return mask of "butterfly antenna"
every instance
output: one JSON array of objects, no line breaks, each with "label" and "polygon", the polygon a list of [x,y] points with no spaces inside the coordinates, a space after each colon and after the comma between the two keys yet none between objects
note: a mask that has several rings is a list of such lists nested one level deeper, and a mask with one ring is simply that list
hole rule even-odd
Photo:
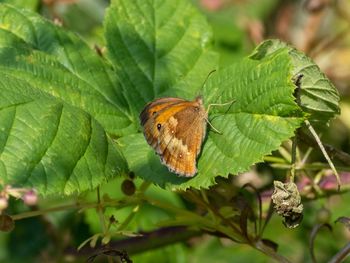
[{"label": "butterfly antenna", "polygon": [[209,78],[212,73],[216,72],[216,69],[215,69],[211,71],[210,71],[204,81],[203,84],[202,84],[200,89],[198,89],[197,92],[198,93],[196,97],[202,97],[202,94],[199,92],[202,92],[201,88],[202,88],[203,88],[205,84]]},{"label": "butterfly antenna", "polygon": [[202,86],[203,87],[211,75],[212,73],[216,72],[216,69],[215,69],[210,72],[209,73],[203,83]]}]

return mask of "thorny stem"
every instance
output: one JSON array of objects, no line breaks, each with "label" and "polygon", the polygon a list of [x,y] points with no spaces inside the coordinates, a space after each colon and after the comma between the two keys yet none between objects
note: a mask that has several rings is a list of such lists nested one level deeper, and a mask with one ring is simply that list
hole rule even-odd
[{"label": "thorny stem", "polygon": [[338,191],[340,191],[341,182],[340,179],[339,175],[333,163],[330,158],[321,141],[319,137],[314,129],[308,120],[305,120],[304,122],[311,133],[314,137],[319,147],[327,161],[334,174],[336,177],[337,182],[338,186]]}]

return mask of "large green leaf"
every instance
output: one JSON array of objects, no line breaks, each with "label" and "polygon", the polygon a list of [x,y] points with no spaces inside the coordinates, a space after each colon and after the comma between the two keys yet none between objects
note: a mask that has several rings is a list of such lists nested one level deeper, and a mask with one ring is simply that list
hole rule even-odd
[{"label": "large green leaf", "polygon": [[31,83],[37,88],[76,107],[81,108],[95,117],[105,128],[108,132],[114,135],[122,135],[135,129],[132,118],[128,112],[128,107],[124,98],[122,90],[116,75],[108,64],[94,52],[79,38],[33,13],[16,9],[6,5],[1,5],[0,12],[0,34],[0,48],[2,49],[0,62],[1,72],[6,72],[20,77]]},{"label": "large green leaf", "polygon": [[[126,157],[130,169],[139,176],[160,185],[178,189],[207,187],[213,184],[217,175],[225,176],[242,172],[274,150],[285,140],[291,137],[304,118],[293,97],[295,86],[291,79],[299,71],[306,71],[308,63],[304,58],[297,61],[288,47],[271,42],[275,48],[265,49],[267,42],[262,44],[252,56],[217,72],[211,76],[202,90],[200,90],[209,72],[218,67],[218,55],[211,49],[212,34],[205,20],[187,0],[149,1],[114,0],[107,12],[104,26],[109,62],[98,55],[76,36],[32,13],[6,5],[0,5],[0,173],[2,183],[36,187],[41,193],[66,193],[79,192],[98,186],[103,180],[127,169],[120,148]],[[221,133],[216,133],[209,129],[198,163],[198,174],[193,178],[187,179],[170,174],[141,135],[138,116],[144,105],[156,97],[173,96],[192,99],[199,94],[203,95],[205,104],[235,102],[232,106],[212,108],[209,114],[210,121]],[[117,138],[114,144],[109,137]],[[319,74],[318,67],[313,70]]]},{"label": "large green leaf", "polygon": [[287,48],[282,48],[258,60],[246,59],[229,67],[219,71],[212,76],[205,85],[203,92],[205,103],[227,103],[235,99],[235,103],[231,106],[212,108],[209,115],[212,125],[221,132],[221,135],[211,130],[203,144],[203,149],[198,161],[198,174],[190,179],[182,178],[168,172],[165,167],[161,165],[158,158],[140,135],[131,135],[120,139],[119,142],[128,160],[130,169],[134,171],[140,176],[161,185],[178,189],[208,187],[215,183],[215,177],[219,175],[226,176],[246,171],[253,164],[262,160],[263,156],[278,148],[283,141],[293,136],[295,130],[303,120],[303,114],[294,101],[293,93],[295,87],[292,81],[292,63]]},{"label": "large green leaf", "polygon": [[26,8],[33,11],[36,11],[39,5],[39,0],[0,0],[0,3],[6,3],[17,6],[17,7],[22,8]]},{"label": "large green leaf", "polygon": [[0,157],[0,175],[2,184],[12,184],[36,188],[42,194],[69,194],[93,188],[110,177],[120,173],[126,169],[125,161],[121,153],[105,132],[119,136],[136,129],[130,116],[120,85],[109,64],[92,51],[85,43],[76,36],[54,25],[35,14],[6,5],[0,5]]},{"label": "large green leaf", "polygon": [[300,89],[297,93],[298,98],[300,101],[299,103],[303,111],[310,114],[309,120],[315,123],[319,123],[324,126],[331,118],[340,113],[339,102],[340,98],[338,92],[330,81],[314,62],[311,59],[301,52],[287,45],[287,44],[277,40],[268,40],[259,46],[251,56],[252,59],[259,59],[281,48],[287,48],[291,57],[293,66],[293,79],[300,78]]},{"label": "large green leaf", "polygon": [[191,99],[202,85],[205,78],[213,69],[217,68],[218,56],[211,49],[212,33],[204,17],[193,7],[189,1],[179,0],[166,1],[160,0],[149,1],[139,0],[132,1],[128,0],[114,0],[106,15],[105,26],[105,34],[110,58],[116,67],[124,89],[128,91],[126,95],[136,117],[144,105],[156,97],[169,96],[179,96]]}]

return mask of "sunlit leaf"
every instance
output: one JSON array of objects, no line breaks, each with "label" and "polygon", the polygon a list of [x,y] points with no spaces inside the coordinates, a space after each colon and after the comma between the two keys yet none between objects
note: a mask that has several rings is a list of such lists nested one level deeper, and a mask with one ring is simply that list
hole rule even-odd
[{"label": "sunlit leaf", "polygon": [[160,164],[159,159],[140,134],[130,135],[119,140],[120,145],[128,161],[130,169],[140,176],[161,185],[167,185],[171,188],[184,189],[190,187],[207,187],[215,183],[216,175],[226,176],[246,171],[253,164],[262,160],[263,156],[278,148],[283,141],[293,136],[295,129],[298,128],[303,119],[301,111],[294,101],[293,93],[295,87],[291,79],[291,62],[288,50],[283,48],[258,60],[246,59],[242,61],[215,73],[209,79],[204,87],[203,92],[205,103],[225,103],[235,100],[234,105],[223,107],[213,107],[209,113],[209,119],[212,125],[221,132],[220,134],[209,129],[208,137],[203,144],[203,149],[198,161],[198,174],[194,177],[189,179],[170,174],[165,167]]},{"label": "sunlit leaf", "polygon": [[300,106],[302,107],[303,111],[310,114],[309,120],[312,122],[319,122],[325,125],[331,118],[340,113],[339,102],[339,95],[333,84],[330,81],[314,62],[311,59],[301,52],[282,42],[277,40],[268,40],[258,47],[250,58],[258,59],[262,56],[265,56],[281,48],[288,48],[293,67],[292,72],[295,81],[299,77],[300,87],[300,91],[296,91],[296,95],[300,101]]},{"label": "sunlit leaf", "polygon": [[122,173],[126,168],[125,161],[120,151],[110,138],[108,134],[117,135],[123,134],[124,130],[133,129],[131,120],[128,116],[127,107],[122,102],[121,88],[109,65],[104,61],[78,37],[54,25],[35,14],[6,5],[0,5],[0,157],[0,175],[3,183],[35,188],[39,194],[67,194],[78,193],[96,187],[107,179]]}]

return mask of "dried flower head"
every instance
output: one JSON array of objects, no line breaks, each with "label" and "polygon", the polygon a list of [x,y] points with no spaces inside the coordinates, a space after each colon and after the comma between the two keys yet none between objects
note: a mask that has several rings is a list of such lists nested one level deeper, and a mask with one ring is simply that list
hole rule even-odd
[{"label": "dried flower head", "polygon": [[297,186],[293,182],[283,183],[279,181],[274,181],[274,191],[271,197],[273,202],[275,211],[280,215],[284,217],[283,223],[289,228],[293,228],[297,227],[300,223],[302,219],[303,215],[303,206],[301,202],[301,198]]}]

